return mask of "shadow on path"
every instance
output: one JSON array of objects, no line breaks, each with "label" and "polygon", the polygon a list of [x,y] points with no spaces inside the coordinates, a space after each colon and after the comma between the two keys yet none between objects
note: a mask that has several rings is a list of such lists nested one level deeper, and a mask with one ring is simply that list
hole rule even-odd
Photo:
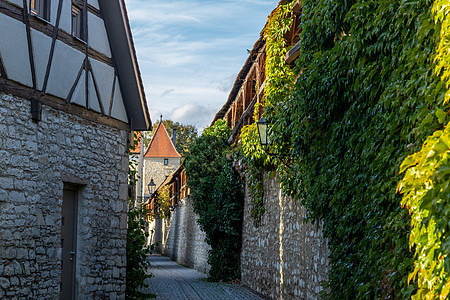
[{"label": "shadow on path", "polygon": [[148,256],[151,266],[148,271],[154,276],[146,281],[149,285],[148,292],[158,295],[156,299],[165,299],[170,300],[187,299],[191,300],[198,299],[212,299],[216,300],[221,299],[258,300],[262,298],[243,286],[238,284],[218,283],[205,282],[206,275],[195,270],[184,267],[164,256],[157,254],[153,254]]}]

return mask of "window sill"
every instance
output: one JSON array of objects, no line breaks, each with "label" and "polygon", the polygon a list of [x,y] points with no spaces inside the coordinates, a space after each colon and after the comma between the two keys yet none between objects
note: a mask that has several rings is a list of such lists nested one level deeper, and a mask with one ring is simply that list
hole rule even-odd
[{"label": "window sill", "polygon": [[87,44],[87,42],[80,38],[76,36],[72,35],[71,35],[73,38],[82,43],[85,45]]},{"label": "window sill", "polygon": [[31,13],[30,16],[31,16],[36,19],[46,24],[54,26],[53,25],[49,20],[47,20],[40,16],[36,14]]}]

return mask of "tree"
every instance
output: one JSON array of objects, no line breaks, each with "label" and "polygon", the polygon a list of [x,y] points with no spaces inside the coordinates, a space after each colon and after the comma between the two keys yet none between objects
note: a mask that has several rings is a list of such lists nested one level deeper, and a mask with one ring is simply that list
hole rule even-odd
[{"label": "tree", "polygon": [[199,216],[197,223],[206,234],[205,241],[212,247],[208,254],[208,263],[211,267],[208,276],[209,280],[216,281],[229,281],[240,277],[240,258],[242,238],[242,223],[244,202],[243,185],[239,175],[233,167],[233,161],[226,159],[231,150],[227,142],[231,132],[224,120],[218,120],[214,125],[206,129],[193,145],[191,154],[186,161],[186,173],[189,177],[189,184],[194,211]]}]

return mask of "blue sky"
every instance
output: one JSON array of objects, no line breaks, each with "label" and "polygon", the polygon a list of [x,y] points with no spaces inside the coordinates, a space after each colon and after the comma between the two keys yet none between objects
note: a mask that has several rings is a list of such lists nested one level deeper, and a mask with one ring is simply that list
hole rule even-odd
[{"label": "blue sky", "polygon": [[166,119],[194,125],[201,129],[210,124],[214,116],[226,101],[235,79],[248,56],[247,49],[251,49],[257,40],[270,12],[276,7],[278,1],[262,0],[238,0],[221,1],[193,0],[187,1],[125,0],[129,16],[140,68],[144,82],[145,90],[153,122],[159,119],[160,114]]}]

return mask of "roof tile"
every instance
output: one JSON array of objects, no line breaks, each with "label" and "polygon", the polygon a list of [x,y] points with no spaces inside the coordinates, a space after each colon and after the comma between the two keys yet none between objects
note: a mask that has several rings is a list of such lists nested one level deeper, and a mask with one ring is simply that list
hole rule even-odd
[{"label": "roof tile", "polygon": [[145,152],[144,157],[158,157],[173,158],[177,158],[182,157],[177,151],[171,140],[163,123],[160,123],[157,128],[151,141],[149,146]]}]

